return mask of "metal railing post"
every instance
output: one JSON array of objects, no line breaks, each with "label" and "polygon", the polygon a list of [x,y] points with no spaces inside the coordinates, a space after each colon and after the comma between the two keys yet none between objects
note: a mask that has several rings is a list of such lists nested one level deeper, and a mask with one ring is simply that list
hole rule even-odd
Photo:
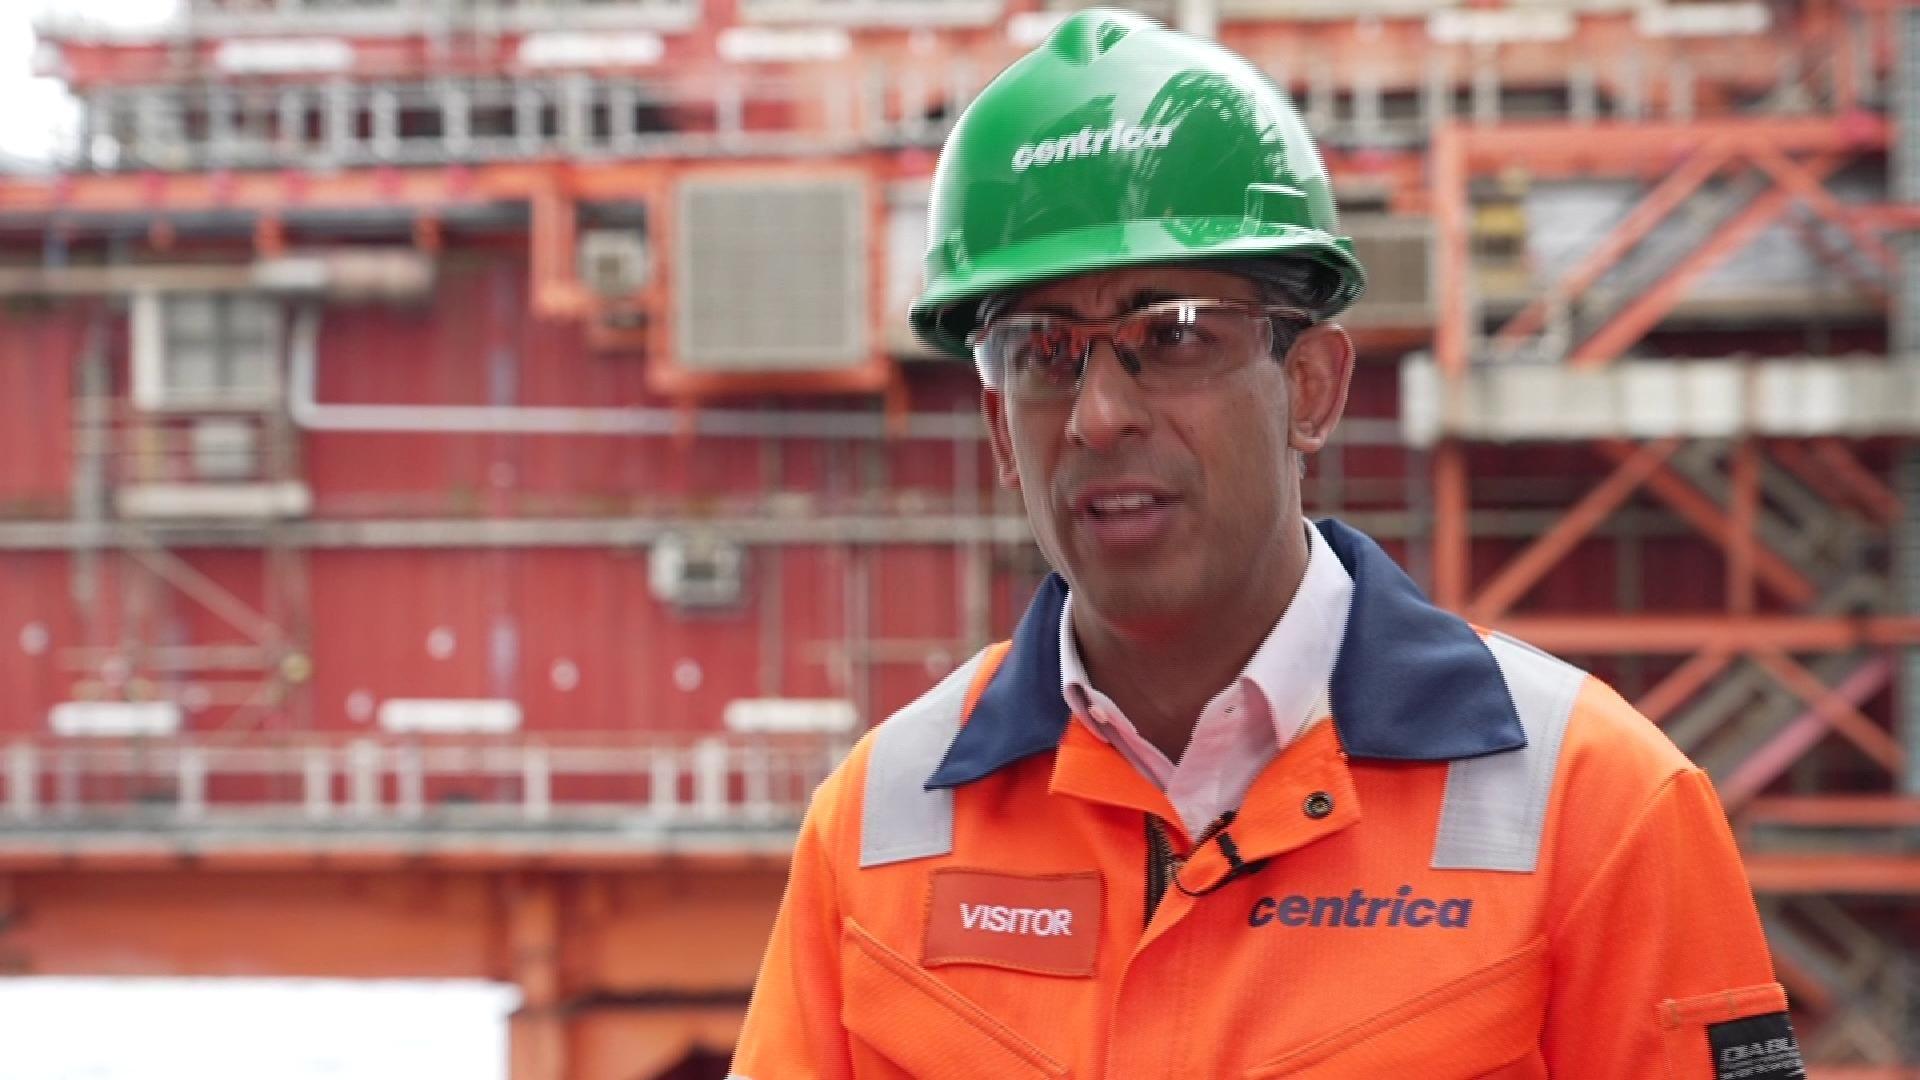
[{"label": "metal railing post", "polygon": [[8,766],[8,804],[11,816],[22,821],[34,819],[37,807],[37,765],[34,745],[23,741],[16,743],[10,748]]},{"label": "metal railing post", "polygon": [[321,747],[306,748],[303,758],[303,781],[305,813],[309,820],[325,819],[331,815],[331,771],[328,761],[328,751]]},{"label": "metal railing post", "polygon": [[663,820],[672,818],[678,811],[678,774],[675,751],[665,747],[654,747],[649,769],[650,795],[650,805],[653,816]]},{"label": "metal railing post", "polygon": [[525,818],[530,821],[543,822],[550,819],[552,810],[551,791],[551,759],[545,746],[530,745],[523,748],[522,764],[523,780],[523,803]]},{"label": "metal railing post", "polygon": [[718,820],[724,816],[726,809],[728,749],[723,740],[713,738],[699,740],[694,749],[695,802],[699,816],[707,820]]},{"label": "metal railing post", "polygon": [[57,757],[56,772],[56,801],[59,813],[64,817],[74,817],[79,811],[79,796],[80,778],[76,751],[71,748],[62,748]]},{"label": "metal railing post", "polygon": [[754,821],[767,820],[773,816],[773,807],[770,796],[773,756],[764,746],[748,745],[740,749],[744,786],[745,814]]},{"label": "metal railing post", "polygon": [[418,747],[409,745],[395,748],[395,763],[398,809],[402,816],[416,819],[424,816],[424,770],[421,752]]},{"label": "metal railing post", "polygon": [[349,800],[354,816],[371,818],[376,813],[379,802],[379,768],[380,748],[373,740],[355,740],[348,749],[348,776]]},{"label": "metal railing post", "polygon": [[177,762],[178,782],[176,809],[179,819],[183,821],[198,821],[206,815],[206,782],[207,764],[204,750],[198,747],[184,746],[179,749]]}]

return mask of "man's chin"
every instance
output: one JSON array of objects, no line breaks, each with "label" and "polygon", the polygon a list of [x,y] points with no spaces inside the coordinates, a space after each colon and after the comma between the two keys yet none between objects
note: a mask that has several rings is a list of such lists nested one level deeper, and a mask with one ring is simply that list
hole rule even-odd
[{"label": "man's chin", "polygon": [[1135,626],[1144,629],[1171,621],[1180,621],[1203,614],[1208,606],[1189,580],[1165,566],[1148,565],[1137,568],[1103,566],[1078,568],[1069,575],[1069,583],[1077,605],[1090,610],[1102,620],[1117,627]]}]

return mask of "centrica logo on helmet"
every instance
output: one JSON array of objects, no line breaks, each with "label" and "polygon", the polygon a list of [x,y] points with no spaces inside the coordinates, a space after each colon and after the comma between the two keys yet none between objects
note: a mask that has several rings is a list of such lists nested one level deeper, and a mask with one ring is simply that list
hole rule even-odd
[{"label": "centrica logo on helmet", "polygon": [[1082,128],[1078,133],[1018,147],[1012,156],[1011,167],[1016,172],[1023,172],[1032,167],[1049,165],[1057,162],[1108,153],[1118,150],[1134,151],[1144,148],[1163,148],[1169,145],[1176,124],[1141,127],[1122,120],[1117,120],[1107,129]]}]

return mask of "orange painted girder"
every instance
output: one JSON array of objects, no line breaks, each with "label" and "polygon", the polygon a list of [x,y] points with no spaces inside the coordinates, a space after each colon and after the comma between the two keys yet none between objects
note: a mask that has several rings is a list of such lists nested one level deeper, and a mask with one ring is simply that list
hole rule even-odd
[{"label": "orange painted girder", "polygon": [[1572,164],[1589,173],[1605,173],[1651,161],[1679,162],[1695,154],[1701,146],[1718,141],[1736,150],[1746,145],[1762,146],[1782,154],[1846,153],[1881,149],[1888,145],[1890,126],[1884,118],[1864,111],[1839,115],[1750,118],[1703,118],[1690,121],[1636,122],[1518,122],[1482,127],[1463,125],[1457,127],[1469,170],[1487,171],[1522,168],[1562,169]]},{"label": "orange painted girder", "polygon": [[1920,617],[1867,617],[1674,615],[1570,615],[1566,616],[1515,616],[1496,621],[1494,627],[1551,652],[1623,654],[1692,654],[1704,648],[1741,651],[1767,649],[1791,652],[1837,651],[1861,646],[1920,644]]},{"label": "orange painted girder", "polygon": [[[157,172],[0,178],[0,213],[26,214],[85,213],[145,213],[161,216],[171,212],[222,210],[254,211],[411,209],[420,211],[527,201],[558,190],[573,198],[637,200],[661,193],[676,164],[665,160],[631,160],[612,162],[541,161],[417,168],[386,167],[339,170],[322,174],[298,170],[215,171],[174,173]],[[768,160],[768,167],[791,166],[791,162]]]},{"label": "orange painted girder", "polygon": [[1883,795],[1814,795],[1758,798],[1752,801],[1740,818],[1743,824],[1839,828],[1920,828],[1920,797]]},{"label": "orange painted girder", "polygon": [[445,871],[423,866],[377,871],[226,871],[201,867],[120,871],[82,867],[38,872],[0,872],[0,974],[94,976],[224,975],[349,978],[482,978],[519,983],[514,944],[530,932],[523,898],[550,896],[557,980],[550,992],[560,1000],[586,993],[674,995],[744,994],[753,981],[784,883],[785,865],[715,871],[690,860],[631,872]]},{"label": "orange painted girder", "polygon": [[1892,855],[1870,854],[1848,855],[1765,853],[1747,853],[1743,860],[1755,891],[1761,893],[1920,895],[1920,855]]}]

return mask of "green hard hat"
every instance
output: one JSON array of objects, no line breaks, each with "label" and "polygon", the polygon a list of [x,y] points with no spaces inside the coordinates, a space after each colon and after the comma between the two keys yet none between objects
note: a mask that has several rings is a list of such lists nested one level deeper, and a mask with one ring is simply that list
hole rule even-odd
[{"label": "green hard hat", "polygon": [[1325,266],[1335,283],[1314,314],[1326,318],[1350,306],[1364,290],[1365,275],[1348,238],[1340,235],[1328,176],[1312,139],[1289,98],[1252,64],[1219,46],[1163,27],[1145,16],[1114,10],[1088,8],[1065,19],[1042,45],[1003,71],[959,118],[940,155],[930,194],[926,289],[909,310],[914,331],[931,347],[964,358],[981,301],[1003,291],[1082,272],[1161,262],[1287,257]]}]

